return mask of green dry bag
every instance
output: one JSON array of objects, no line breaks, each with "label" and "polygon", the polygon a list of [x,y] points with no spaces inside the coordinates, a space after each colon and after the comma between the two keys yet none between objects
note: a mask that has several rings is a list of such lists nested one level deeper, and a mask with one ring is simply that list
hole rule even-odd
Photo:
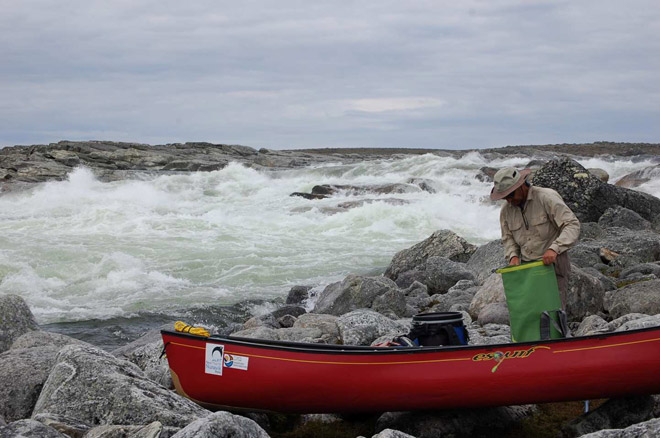
[{"label": "green dry bag", "polygon": [[542,339],[541,332],[541,321],[543,313],[549,314],[556,324],[551,324],[550,331],[550,338],[560,338],[565,336],[555,328],[560,323],[557,311],[561,310],[561,304],[555,272],[554,265],[545,265],[540,261],[515,266],[511,266],[496,270],[501,274],[510,317],[512,342],[538,341]]}]

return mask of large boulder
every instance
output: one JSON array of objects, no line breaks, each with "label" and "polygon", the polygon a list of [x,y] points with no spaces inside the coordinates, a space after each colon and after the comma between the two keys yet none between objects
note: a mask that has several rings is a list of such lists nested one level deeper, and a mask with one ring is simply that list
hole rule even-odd
[{"label": "large boulder", "polygon": [[369,345],[376,339],[382,336],[389,335],[393,336],[407,334],[408,329],[400,324],[370,309],[359,309],[340,316],[337,320],[340,336],[344,345]]},{"label": "large boulder", "polygon": [[0,438],[21,438],[25,437],[54,438],[66,438],[67,435],[62,434],[53,428],[43,424],[41,422],[29,419],[16,421],[4,426],[0,426]]},{"label": "large boulder", "polygon": [[568,284],[568,288],[566,310],[569,321],[580,321],[589,315],[594,315],[602,312],[604,308],[603,302],[606,291],[604,284],[599,277],[590,274],[584,270],[573,265]]},{"label": "large boulder", "polygon": [[604,429],[620,429],[652,418],[655,401],[653,397],[647,395],[645,396],[638,396],[615,399],[610,399],[597,408],[571,421],[561,429],[564,437],[576,437]]},{"label": "large boulder", "polygon": [[658,292],[660,289],[660,279],[656,279],[632,284],[616,290],[608,291],[605,295],[604,303],[605,309],[613,318],[617,318],[626,314],[633,313],[637,313],[656,314],[660,313],[660,295]]},{"label": "large boulder", "polygon": [[643,218],[637,213],[629,209],[620,206],[616,206],[606,210],[601,216],[598,221],[598,224],[605,228],[610,227],[621,227],[633,230],[648,230],[652,229],[652,223]]},{"label": "large boulder", "polygon": [[397,286],[392,280],[382,277],[369,277],[354,275],[349,275],[342,281],[328,285],[321,294],[314,308],[314,313],[323,313],[335,315],[341,315],[350,311],[362,308],[371,308],[375,299],[389,291],[398,290]]},{"label": "large boulder", "polygon": [[293,328],[307,329],[318,329],[321,333],[321,338],[324,343],[335,344],[340,343],[340,335],[337,323],[338,316],[326,314],[307,313],[298,317],[293,326]]},{"label": "large boulder", "polygon": [[651,180],[651,179],[660,177],[660,163],[659,165],[651,166],[635,171],[620,178],[614,185],[627,188],[632,188],[637,187]]},{"label": "large boulder", "polygon": [[17,295],[0,295],[0,353],[8,350],[16,339],[28,331],[38,330],[39,328],[31,311],[23,299]]},{"label": "large boulder", "polygon": [[477,319],[483,308],[492,303],[506,303],[506,298],[504,292],[504,288],[500,274],[492,273],[475,294],[470,304],[468,312],[473,319]]},{"label": "large boulder", "polygon": [[636,424],[623,429],[608,429],[590,433],[584,435],[580,438],[651,438],[660,436],[660,419],[656,418],[648,421]]},{"label": "large boulder", "polygon": [[429,238],[409,248],[398,252],[393,258],[384,275],[388,278],[396,281],[399,275],[402,273],[414,270],[419,267],[424,265],[429,257],[438,256],[444,257],[457,262],[467,262],[476,249],[476,247],[451,231],[447,230],[442,230],[434,232]]},{"label": "large boulder", "polygon": [[91,427],[104,424],[133,425],[144,425],[157,421],[166,426],[182,427],[197,419],[208,415],[208,411],[188,400],[181,397],[148,379],[137,366],[96,348],[82,345],[69,345],[62,348],[57,357],[56,362],[42,390],[33,412],[33,418],[39,415],[47,417],[59,417]]},{"label": "large boulder", "polygon": [[256,422],[248,418],[232,414],[228,412],[220,411],[196,420],[175,434],[172,438],[269,438],[269,436]]},{"label": "large boulder", "polygon": [[468,269],[465,263],[456,262],[446,257],[434,256],[427,259],[424,269],[425,279],[424,284],[426,284],[430,294],[445,293],[452,287],[462,280],[467,280],[474,281],[475,277],[472,271]]},{"label": "large boulder", "polygon": [[52,346],[37,347],[21,349],[12,349],[0,354],[0,397],[0,414],[9,422],[29,418],[31,415],[42,388],[55,362],[60,347]]},{"label": "large boulder", "polygon": [[472,301],[480,287],[474,285],[474,282],[467,280],[461,280],[444,294],[435,294],[431,297],[428,312],[467,311],[469,308]]},{"label": "large boulder", "polygon": [[419,438],[471,437],[478,436],[496,436],[504,433],[513,425],[535,412],[535,407],[528,405],[523,406],[501,407],[466,410],[447,410],[435,412],[387,412],[378,419],[376,426],[377,431],[389,428],[403,432]]},{"label": "large boulder", "polygon": [[563,158],[555,160],[551,160],[535,173],[533,180],[535,185],[554,189],[559,193],[581,222],[596,222],[607,209],[618,205],[634,211],[646,220],[653,221],[660,213],[660,199],[648,194],[604,183],[588,172],[585,168],[575,161],[569,158]]},{"label": "large boulder", "polygon": [[497,239],[486,244],[479,246],[475,252],[472,255],[467,263],[467,267],[475,273],[476,281],[481,284],[492,274],[494,269],[500,268],[505,266],[508,264],[506,259],[503,245],[500,239]]}]

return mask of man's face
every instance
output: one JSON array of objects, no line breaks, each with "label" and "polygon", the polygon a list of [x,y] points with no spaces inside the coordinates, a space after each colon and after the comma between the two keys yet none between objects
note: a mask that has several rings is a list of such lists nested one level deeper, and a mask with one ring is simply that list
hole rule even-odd
[{"label": "man's face", "polygon": [[511,205],[515,206],[519,206],[525,201],[526,197],[526,193],[524,193],[523,186],[519,187],[513,192],[503,199],[505,199],[509,205]]}]

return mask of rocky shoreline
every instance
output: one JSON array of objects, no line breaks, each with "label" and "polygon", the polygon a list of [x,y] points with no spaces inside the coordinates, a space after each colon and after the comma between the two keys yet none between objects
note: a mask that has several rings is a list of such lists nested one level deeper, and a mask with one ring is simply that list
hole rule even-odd
[{"label": "rocky shoreline", "polygon": [[[210,412],[173,392],[166,359],[160,357],[163,346],[157,330],[150,331],[136,341],[109,352],[69,336],[48,332],[38,326],[25,302],[15,294],[0,297],[0,436],[89,437],[243,437],[294,436],[312,425],[329,424],[334,431],[351,430],[357,419],[334,415],[304,415],[293,418],[255,413]],[[322,343],[371,345],[408,332],[411,316],[419,312],[462,311],[472,344],[504,343],[510,340],[508,316],[500,277],[491,270],[505,264],[499,239],[477,247],[449,230],[438,230],[425,240],[396,254],[382,276],[351,276],[328,286],[317,297],[309,298],[310,287],[303,285],[294,288],[275,311],[235,324],[226,324],[227,333],[255,338]],[[570,252],[573,267],[567,307],[571,329],[577,336],[660,325],[660,198],[606,183],[596,170],[587,170],[553,145],[543,149],[549,160],[533,163],[533,183],[558,190],[582,222],[580,241]],[[270,169],[310,165],[316,163],[366,159],[363,151],[257,151],[245,147],[198,144],[193,147],[166,146],[154,154],[151,146],[99,142],[81,144],[62,142],[55,145],[0,149],[0,177],[10,186],[64,178],[73,167],[84,164],[108,180],[127,176],[125,172],[215,170],[206,164],[234,161]],[[359,434],[378,437],[505,436],[539,416],[539,406],[516,406],[485,409],[406,413],[380,413],[363,422]],[[651,395],[609,401],[552,431],[562,436],[615,437],[655,436],[660,433],[660,396]],[[632,151],[660,156],[660,145],[635,145],[626,150],[612,146],[609,155],[625,156]],[[316,300],[312,312],[305,311],[309,299]],[[375,152],[370,156],[382,158],[391,151]],[[170,161],[157,158],[162,155],[173,157]],[[482,153],[510,153],[497,150]]]}]

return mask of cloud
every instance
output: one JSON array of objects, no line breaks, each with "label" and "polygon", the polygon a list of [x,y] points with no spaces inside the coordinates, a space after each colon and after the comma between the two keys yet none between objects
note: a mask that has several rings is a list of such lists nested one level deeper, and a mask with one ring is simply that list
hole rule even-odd
[{"label": "cloud", "polygon": [[634,0],[625,4],[614,0],[576,2],[566,1],[436,1],[400,2],[389,0],[350,2],[255,1],[235,2],[116,1],[111,3],[76,0],[58,4],[42,0],[28,0],[5,4],[0,19],[0,145],[27,144],[72,139],[104,139],[159,143],[200,140],[264,147],[382,146],[481,147],[528,143],[576,142],[608,139],[622,141],[659,141],[660,99],[660,9],[651,1]]}]

